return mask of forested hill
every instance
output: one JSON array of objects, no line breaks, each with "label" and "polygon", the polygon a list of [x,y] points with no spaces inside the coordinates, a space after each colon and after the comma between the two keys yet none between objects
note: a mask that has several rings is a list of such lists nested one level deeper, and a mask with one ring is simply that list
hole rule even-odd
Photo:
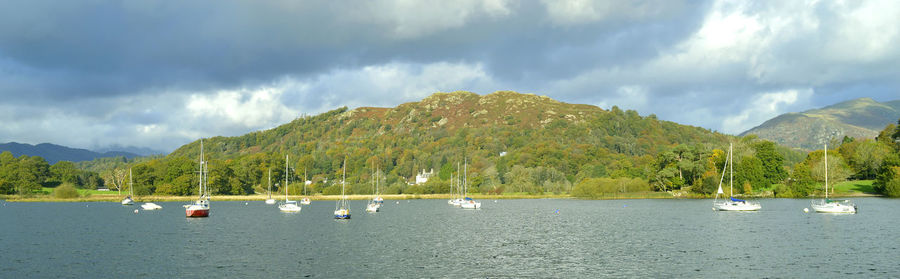
[{"label": "forested hill", "polygon": [[[644,185],[678,176],[678,185],[694,182],[706,169],[706,158],[699,155],[727,145],[731,137],[701,128],[658,120],[655,115],[642,117],[636,111],[613,108],[605,110],[595,106],[563,103],[544,96],[511,92],[498,92],[482,96],[467,92],[435,93],[419,102],[406,103],[393,108],[363,107],[351,110],[341,108],[314,116],[303,117],[275,128],[235,137],[217,137],[204,140],[205,151],[212,160],[210,170],[227,166],[227,193],[247,192],[264,183],[266,170],[273,168],[273,179],[282,176],[284,154],[290,155],[295,175],[315,177],[317,181],[339,177],[342,160],[347,157],[349,183],[367,182],[374,167],[383,172],[387,184],[402,188],[418,171],[435,169],[441,181],[447,182],[457,163],[469,162],[468,171],[474,191],[567,192],[575,182],[592,177],[623,177],[643,179]],[[157,172],[172,168],[172,161],[182,162],[189,171],[199,154],[200,140],[173,151],[161,162],[152,161],[145,164]],[[659,180],[658,170],[675,166],[675,159],[686,167],[701,165],[688,171],[669,171]],[[657,154],[664,151],[670,152],[679,145],[683,147],[678,156],[658,161]],[[163,192],[178,194],[191,192],[181,186]],[[665,189],[673,183],[665,180],[658,188]],[[697,153],[690,158],[680,156],[691,152]],[[175,181],[171,177],[162,180]]]},{"label": "forested hill", "polygon": [[15,156],[20,156],[24,155],[33,156],[38,156],[44,158],[48,163],[53,164],[59,161],[69,161],[73,162],[90,161],[97,158],[110,157],[116,157],[123,156],[129,158],[139,157],[132,153],[116,151],[110,151],[102,153],[92,151],[84,149],[72,148],[55,144],[43,143],[35,145],[12,142],[0,144],[0,152],[5,151],[9,151]]},{"label": "forested hill", "polygon": [[900,100],[887,102],[878,102],[870,98],[860,98],[843,102],[826,107],[797,113],[789,113],[780,115],[767,121],[760,125],[742,133],[741,136],[754,134],[764,139],[771,140],[779,144],[791,147],[813,150],[820,148],[833,139],[841,139],[846,136],[858,139],[870,139],[875,137],[886,125],[894,123],[900,116]]},{"label": "forested hill", "polygon": [[[469,92],[437,93],[418,102],[406,103],[393,108],[362,107],[352,110],[341,108],[315,116],[300,118],[276,128],[234,137],[218,137],[205,140],[206,152],[217,158],[228,158],[261,152],[289,153],[295,156],[327,151],[338,152],[367,148],[372,154],[395,150],[417,153],[432,149],[454,153],[461,159],[464,151],[489,158],[505,151],[516,158],[515,151],[525,148],[545,146],[560,150],[575,148],[601,147],[609,152],[630,156],[653,155],[661,148],[675,144],[712,143],[723,144],[728,137],[702,128],[658,120],[654,114],[643,118],[634,110],[623,111],[615,107],[608,111],[595,106],[559,102],[548,97],[504,91],[482,96]],[[169,155],[195,158],[199,151],[199,140],[175,150]]]}]

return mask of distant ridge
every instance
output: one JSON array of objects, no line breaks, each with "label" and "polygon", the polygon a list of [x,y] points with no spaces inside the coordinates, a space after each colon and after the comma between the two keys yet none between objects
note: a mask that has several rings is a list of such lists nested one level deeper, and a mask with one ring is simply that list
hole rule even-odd
[{"label": "distant ridge", "polygon": [[900,117],[900,100],[885,102],[878,102],[870,98],[860,98],[839,103],[819,109],[810,110],[798,113],[794,112],[780,115],[767,121],[760,125],[740,134],[740,136],[754,134],[761,138],[773,141],[781,145],[810,150],[818,148],[832,139],[839,139],[848,136],[859,139],[866,138],[874,138],[886,125],[897,122]]},{"label": "distant ridge", "polygon": [[47,143],[43,143],[35,145],[12,142],[0,144],[0,152],[7,151],[11,152],[16,157],[24,155],[33,156],[39,156],[45,159],[48,163],[53,164],[60,161],[69,161],[76,162],[93,160],[97,158],[108,157],[116,157],[123,156],[127,158],[140,157],[136,154],[127,152],[113,151],[101,153],[92,151],[85,149],[72,148],[64,146]]},{"label": "distant ridge", "polygon": [[132,153],[137,155],[142,156],[163,155],[167,153],[167,152],[144,147],[127,146],[115,145],[103,147],[98,147],[92,148],[92,151],[99,153],[116,152]]}]

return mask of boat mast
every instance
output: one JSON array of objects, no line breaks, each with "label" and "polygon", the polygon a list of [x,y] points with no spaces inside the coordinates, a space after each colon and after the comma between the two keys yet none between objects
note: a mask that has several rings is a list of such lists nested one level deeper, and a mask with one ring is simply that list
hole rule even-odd
[{"label": "boat mast", "polygon": [[730,158],[729,162],[730,180],[729,184],[730,190],[730,196],[733,197],[733,143],[730,143],[729,152],[729,158]]},{"label": "boat mast", "polygon": [[203,195],[204,177],[204,171],[203,150],[203,142],[202,137],[200,141],[201,146],[200,155],[200,170],[199,189],[199,195],[202,199]]},{"label": "boat mast", "polygon": [[467,197],[467,158],[465,158],[464,170],[463,183],[464,194],[464,198]]},{"label": "boat mast", "polygon": [[341,205],[341,209],[347,208],[346,207],[346,202],[345,189],[346,169],[346,155],[345,158],[343,165],[342,176],[342,186]]},{"label": "boat mast", "polygon": [[268,198],[271,199],[271,168],[269,168],[268,171],[268,188],[267,195],[268,193]]},{"label": "boat mast", "polygon": [[827,154],[827,144],[825,144],[824,147],[824,154],[825,174],[825,198],[827,203],[828,195],[828,191],[827,182],[828,174],[827,169],[828,171]]},{"label": "boat mast", "polygon": [[130,194],[133,200],[134,198],[133,184],[132,177],[133,179],[132,170],[130,167],[129,169],[129,182]]},{"label": "boat mast", "polygon": [[287,203],[288,199],[288,161],[289,155],[286,155],[285,164],[285,200]]}]

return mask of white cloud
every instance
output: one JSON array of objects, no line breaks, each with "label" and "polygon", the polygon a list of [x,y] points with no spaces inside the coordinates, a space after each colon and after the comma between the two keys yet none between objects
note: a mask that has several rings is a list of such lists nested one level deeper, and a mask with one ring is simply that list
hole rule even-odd
[{"label": "white cloud", "polygon": [[603,95],[605,96],[600,97],[600,101],[597,106],[605,109],[609,109],[613,106],[617,106],[623,109],[636,109],[646,113],[646,110],[648,90],[644,87],[636,85],[627,85],[625,86],[621,86],[616,89],[615,93],[610,96]]},{"label": "white cloud", "polygon": [[191,94],[186,105],[187,110],[191,112],[191,116],[195,118],[220,119],[228,121],[233,124],[251,128],[261,127],[273,122],[288,121],[299,115],[296,111],[284,106],[279,99],[284,92],[283,88],[265,86],[253,89],[227,90],[219,91],[213,94]]},{"label": "white cloud", "polygon": [[781,91],[761,93],[752,97],[753,101],[747,104],[743,110],[738,114],[725,117],[721,124],[723,132],[737,134],[747,130],[771,118],[790,111],[787,109],[793,106],[800,102],[806,102],[813,94],[813,90],[809,89],[789,89]]},{"label": "white cloud", "polygon": [[560,25],[574,25],[613,20],[634,20],[651,18],[658,19],[682,12],[683,2],[671,0],[661,1],[603,1],[581,0],[557,1],[559,0],[542,0],[549,19],[552,23]]},{"label": "white cloud", "polygon": [[378,24],[389,30],[391,35],[398,39],[411,39],[429,35],[441,31],[462,27],[475,18],[481,17],[496,18],[504,18],[514,13],[508,0],[497,0],[479,1],[475,0],[439,1],[391,0],[393,1],[386,1],[363,2],[366,8],[346,11],[350,17],[345,20],[368,24]]},{"label": "white cloud", "polygon": [[362,68],[337,70],[305,80],[296,80],[289,82],[294,89],[286,89],[293,94],[304,96],[314,95],[319,100],[317,104],[306,104],[318,112],[344,105],[352,107],[361,106],[379,106],[392,107],[403,102],[416,101],[436,92],[464,90],[483,92],[504,89],[496,84],[481,64],[439,62],[425,65],[394,62],[385,64],[368,66]]}]

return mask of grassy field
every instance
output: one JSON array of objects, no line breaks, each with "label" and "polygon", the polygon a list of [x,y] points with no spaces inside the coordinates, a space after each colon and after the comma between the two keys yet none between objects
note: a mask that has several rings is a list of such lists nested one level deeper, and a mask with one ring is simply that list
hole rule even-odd
[{"label": "grassy field", "polygon": [[834,185],[834,192],[836,195],[847,194],[874,194],[875,192],[872,185],[875,180],[858,180],[856,181],[846,181],[838,183]]}]

